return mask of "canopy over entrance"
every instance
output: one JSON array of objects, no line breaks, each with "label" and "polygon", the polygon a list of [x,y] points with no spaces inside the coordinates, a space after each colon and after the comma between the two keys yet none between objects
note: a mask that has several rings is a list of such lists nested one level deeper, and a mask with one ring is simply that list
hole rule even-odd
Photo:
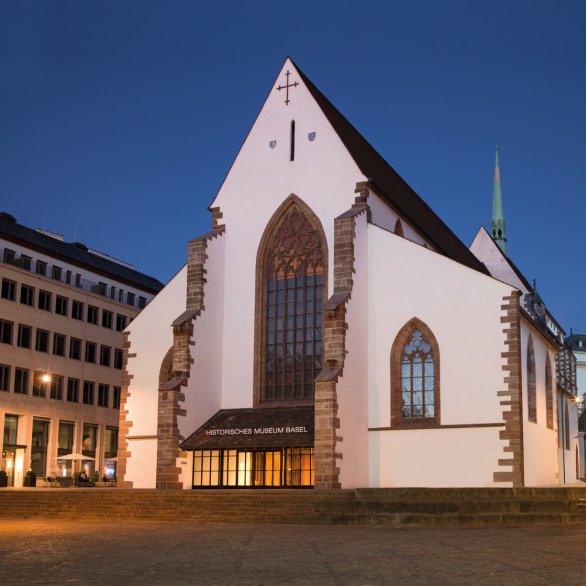
[{"label": "canopy over entrance", "polygon": [[282,447],[309,447],[314,445],[314,406],[305,407],[241,409],[221,410],[198,429],[181,444],[181,449],[188,451],[206,449],[236,449]]}]

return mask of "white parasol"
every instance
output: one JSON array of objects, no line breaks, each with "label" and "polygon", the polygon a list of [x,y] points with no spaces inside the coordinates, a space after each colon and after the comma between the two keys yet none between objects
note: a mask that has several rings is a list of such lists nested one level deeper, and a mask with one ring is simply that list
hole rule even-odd
[{"label": "white parasol", "polygon": [[95,461],[95,458],[78,453],[72,453],[63,456],[59,456],[58,455],[57,460],[80,461],[82,460]]}]

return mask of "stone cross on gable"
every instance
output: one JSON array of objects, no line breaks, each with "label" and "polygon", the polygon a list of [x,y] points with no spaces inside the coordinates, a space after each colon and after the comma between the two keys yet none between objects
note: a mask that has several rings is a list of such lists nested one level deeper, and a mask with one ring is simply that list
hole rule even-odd
[{"label": "stone cross on gable", "polygon": [[289,88],[292,87],[296,87],[300,84],[297,81],[291,84],[289,83],[289,79],[290,73],[288,69],[285,74],[286,78],[286,84],[284,85],[280,85],[276,88],[279,92],[280,91],[284,89],[286,90],[286,96],[285,103],[287,106],[290,101],[289,98]]}]

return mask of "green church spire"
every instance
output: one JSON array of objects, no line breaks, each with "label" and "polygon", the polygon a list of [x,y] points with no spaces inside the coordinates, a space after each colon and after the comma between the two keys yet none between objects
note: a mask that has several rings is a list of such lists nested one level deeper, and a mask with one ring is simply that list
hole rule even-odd
[{"label": "green church spire", "polygon": [[492,237],[505,255],[506,255],[506,226],[504,218],[503,208],[498,155],[498,145],[496,145],[494,178],[493,193],[493,202],[491,227]]}]

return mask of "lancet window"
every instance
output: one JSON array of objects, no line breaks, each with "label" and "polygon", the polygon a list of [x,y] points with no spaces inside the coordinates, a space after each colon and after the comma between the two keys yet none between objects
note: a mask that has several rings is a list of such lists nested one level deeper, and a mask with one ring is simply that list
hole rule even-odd
[{"label": "lancet window", "polygon": [[530,336],[528,343],[527,350],[527,390],[528,412],[528,420],[537,423],[536,389],[536,380],[535,357],[532,339]]},{"label": "lancet window", "polygon": [[268,241],[264,258],[262,285],[264,289],[262,378],[260,399],[265,402],[278,401],[312,400],[314,395],[314,380],[322,368],[322,315],[325,290],[325,250],[319,231],[298,205],[292,204],[284,214]]},{"label": "lancet window", "polygon": [[554,397],[552,379],[552,371],[549,356],[546,356],[545,373],[545,380],[546,402],[546,424],[548,428],[553,429],[553,411]]},{"label": "lancet window", "polygon": [[438,425],[440,420],[439,387],[439,349],[435,338],[427,326],[415,318],[402,329],[395,340],[391,354],[391,419],[393,427],[426,427]]}]

